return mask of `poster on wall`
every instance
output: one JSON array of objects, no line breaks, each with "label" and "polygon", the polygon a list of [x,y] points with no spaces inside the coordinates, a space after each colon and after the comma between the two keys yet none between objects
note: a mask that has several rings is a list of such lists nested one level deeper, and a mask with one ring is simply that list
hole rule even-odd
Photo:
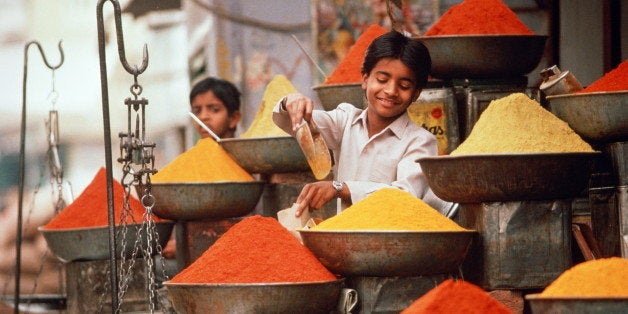
[{"label": "poster on wall", "polygon": [[[313,35],[318,61],[321,67],[327,74],[331,73],[360,35],[372,24],[377,24],[389,30],[392,30],[392,23],[388,12],[386,0],[313,0]],[[425,32],[439,17],[439,0],[401,0],[399,1],[391,1],[391,13],[397,25],[396,29],[404,31],[413,35],[419,35]],[[395,2],[401,5],[396,7]]]}]

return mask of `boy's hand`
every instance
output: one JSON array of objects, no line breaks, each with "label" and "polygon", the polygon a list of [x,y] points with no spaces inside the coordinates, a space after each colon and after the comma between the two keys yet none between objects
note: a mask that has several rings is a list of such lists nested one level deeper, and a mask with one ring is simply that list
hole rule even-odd
[{"label": "boy's hand", "polygon": [[297,199],[296,203],[300,204],[296,211],[295,216],[300,217],[303,211],[308,209],[308,207],[315,210],[319,209],[336,196],[336,191],[333,187],[331,181],[319,181],[317,182],[309,183],[305,185]]},{"label": "boy's hand", "polygon": [[293,132],[296,132],[297,128],[302,122],[302,120],[309,122],[311,121],[312,111],[314,106],[312,100],[299,93],[294,93],[286,96],[284,105],[284,109],[289,113],[291,119]]}]

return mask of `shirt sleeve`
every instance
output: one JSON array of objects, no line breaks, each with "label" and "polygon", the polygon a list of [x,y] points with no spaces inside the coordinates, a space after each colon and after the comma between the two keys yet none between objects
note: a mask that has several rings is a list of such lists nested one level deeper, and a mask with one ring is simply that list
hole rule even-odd
[{"label": "shirt sleeve", "polygon": [[281,108],[281,98],[275,105],[273,109],[273,121],[276,125],[287,133],[293,135],[291,119],[290,118],[289,113]]}]

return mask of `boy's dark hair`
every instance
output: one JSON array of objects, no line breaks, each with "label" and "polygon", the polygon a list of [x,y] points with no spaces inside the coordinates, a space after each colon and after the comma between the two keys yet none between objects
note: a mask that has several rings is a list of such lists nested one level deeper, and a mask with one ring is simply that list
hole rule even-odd
[{"label": "boy's dark hair", "polygon": [[411,69],[414,73],[417,84],[417,88],[423,88],[427,83],[428,76],[431,70],[431,60],[428,49],[420,40],[409,38],[398,32],[393,30],[378,37],[371,43],[367,49],[364,61],[361,70],[362,74],[369,74],[375,66],[377,62],[384,58],[389,58],[398,59],[405,65]]},{"label": "boy's dark hair", "polygon": [[213,94],[224,103],[227,108],[229,115],[240,109],[240,96],[241,94],[234,84],[228,81],[221,79],[212,77],[208,77],[196,83],[190,92],[189,98],[190,104],[197,95],[205,93],[211,90]]}]

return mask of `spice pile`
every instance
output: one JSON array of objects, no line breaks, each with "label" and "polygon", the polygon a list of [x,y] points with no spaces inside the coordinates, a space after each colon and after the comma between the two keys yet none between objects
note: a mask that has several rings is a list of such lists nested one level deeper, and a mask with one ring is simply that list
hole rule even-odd
[{"label": "spice pile", "polygon": [[374,39],[387,32],[387,30],[376,24],[372,24],[363,32],[338,65],[331,75],[327,77],[323,84],[323,85],[334,84],[358,83],[362,81],[361,67],[365,57],[366,51],[368,47]]},{"label": "spice pile", "polygon": [[544,297],[619,297],[628,298],[628,259],[617,257],[611,257],[583,262],[574,266],[562,274],[547,287],[540,295]]},{"label": "spice pile", "polygon": [[177,157],[152,177],[152,183],[199,182],[229,182],[254,181],[253,177],[237,164],[235,160],[215,141],[211,138],[206,138],[198,141],[196,145]]},{"label": "spice pile", "polygon": [[245,283],[310,282],[333,281],[337,278],[323,266],[313,254],[304,246],[286,229],[280,225],[278,221],[272,218],[257,215],[245,218],[233,226],[225,233],[195,261],[170,280],[174,283]]},{"label": "spice pile", "polygon": [[594,152],[591,146],[587,143],[564,122],[548,111],[540,106],[540,104],[521,93],[515,93],[500,99],[493,100],[480,116],[467,139],[454,150],[450,155],[486,154],[501,153],[529,153],[572,152]]},{"label": "spice pile", "polygon": [[466,230],[453,221],[441,214],[421,200],[402,190],[390,188],[385,188],[377,191],[349,207],[339,214],[324,221],[312,228],[312,230],[396,230],[419,231],[462,231]]},{"label": "spice pile", "polygon": [[[47,224],[42,228],[47,230],[54,229],[69,229],[91,227],[100,227],[108,225],[108,211],[106,169],[101,167],[94,178],[80,195],[69,205],[61,211]],[[125,193],[123,187],[118,181],[114,180],[113,185],[114,205],[115,223],[118,225],[123,223],[122,218],[124,197]],[[129,198],[129,210],[126,214],[126,223],[141,223],[145,211],[138,199],[131,195]],[[156,216],[154,220],[159,220]]]},{"label": "spice pile", "polygon": [[607,73],[601,78],[592,83],[584,89],[577,91],[576,93],[608,92],[613,91],[628,91],[628,60],[621,63],[618,67]]},{"label": "spice pile", "polygon": [[449,279],[440,284],[435,288],[429,291],[411,304],[408,308],[401,312],[401,314],[440,314],[457,313],[482,314],[486,313],[499,314],[505,314],[512,313],[507,307],[492,297],[486,292],[479,287],[461,280],[456,281]]},{"label": "spice pile", "polygon": [[440,17],[438,21],[425,32],[424,36],[457,35],[484,35],[488,34],[531,35],[535,34],[525,24],[521,22],[515,13],[505,4],[500,0],[466,0],[461,3],[451,7]]},{"label": "spice pile", "polygon": [[273,79],[267,86],[264,93],[262,102],[258,110],[250,127],[239,137],[244,138],[275,137],[276,136],[290,136],[275,124],[272,119],[272,112],[275,105],[281,98],[288,94],[297,92],[296,88],[291,83],[284,75],[276,75]]}]

